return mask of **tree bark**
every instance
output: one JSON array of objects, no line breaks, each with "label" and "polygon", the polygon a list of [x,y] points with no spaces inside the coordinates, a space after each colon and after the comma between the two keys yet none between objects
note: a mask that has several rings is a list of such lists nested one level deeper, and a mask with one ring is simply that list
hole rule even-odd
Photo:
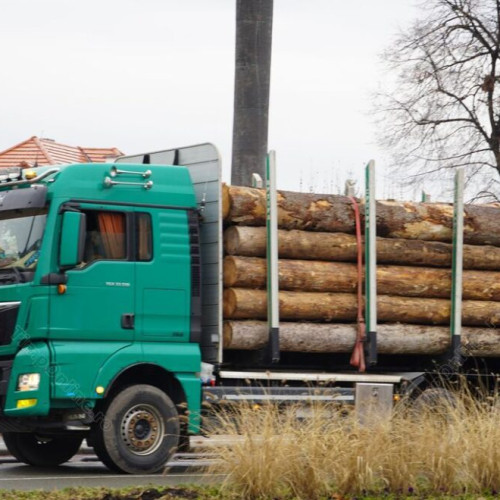
[{"label": "tree bark", "polygon": [[[279,260],[279,290],[314,292],[342,292],[353,293],[357,290],[358,268],[356,264],[335,262],[296,260]],[[378,294],[430,298],[449,298],[451,294],[451,270],[441,269],[378,265],[376,271]],[[249,257],[226,256],[224,260],[224,286],[243,288],[265,288],[267,279],[267,267],[265,259]],[[500,301],[500,272],[465,270],[463,274],[463,282],[462,297],[467,300],[485,300]]]},{"label": "tree bark", "polygon": [[273,8],[273,0],[237,0],[236,7],[236,30],[235,75],[232,163],[231,179],[233,184],[242,185],[251,185],[251,173],[258,173],[265,179],[265,157],[267,152],[271,59]]},{"label": "tree bark", "polygon": [[[293,259],[355,262],[357,258],[357,245],[355,236],[343,233],[325,233],[295,230],[278,230],[279,258]],[[377,262],[383,264],[389,264],[436,267],[451,267],[452,257],[452,245],[447,243],[400,239],[382,238],[378,237],[377,242]],[[230,226],[224,232],[224,249],[227,254],[254,257],[266,257],[266,229],[262,227],[238,226]],[[491,270],[500,271],[500,248],[487,245],[480,246],[474,245],[464,245],[464,269]]]},{"label": "tree bark", "polygon": [[[334,353],[351,353],[355,343],[357,326],[353,324],[329,324],[282,322],[280,326],[280,349],[285,352]],[[450,346],[450,332],[448,327],[402,324],[379,324],[377,330],[377,346],[379,354],[404,355],[410,354],[419,355],[435,355],[444,353]],[[268,327],[266,322],[258,321],[224,321],[224,349],[254,350],[264,347],[268,338]],[[464,327],[462,333],[462,354],[469,356],[493,357],[500,356],[500,329]]]},{"label": "tree bark", "polygon": [[[304,193],[278,191],[278,227],[285,229],[305,229],[315,231],[321,231],[355,233],[354,218],[351,201],[347,197],[330,195],[319,195]],[[265,191],[261,189],[250,188],[238,186],[224,186],[228,194],[223,198],[229,203],[229,207],[223,207],[223,213],[227,213],[226,222],[251,226],[263,226],[266,222],[266,204]]]},{"label": "tree bark", "polygon": [[[401,202],[392,201],[377,201],[377,235],[383,237],[449,242],[452,238],[453,216],[453,208],[451,204]],[[351,201],[345,196],[278,191],[278,226],[282,229],[299,229],[313,231],[355,233],[355,219]],[[264,190],[234,186],[227,186],[228,194],[226,198],[231,206],[223,208],[227,214],[226,223],[260,226],[265,224],[266,204]],[[466,205],[464,212],[464,243],[500,246],[500,208],[490,205]]]},{"label": "tree bark", "polygon": [[[356,294],[280,291],[279,296],[280,316],[281,320],[300,321],[352,322],[356,321],[358,307]],[[447,325],[450,320],[450,301],[444,299],[414,298],[379,295],[377,299],[377,313],[379,322],[400,322],[402,323]],[[240,288],[229,288],[224,290],[224,301],[223,310],[225,319],[267,319],[267,293],[263,290],[255,290]],[[491,301],[478,301],[464,300],[462,304],[462,321],[464,325],[472,326],[493,327],[500,324],[500,303]]]},{"label": "tree bark", "polygon": [[[317,261],[291,260],[279,260],[279,290],[287,290],[347,292],[354,293],[357,288],[357,268],[355,264]],[[253,288],[266,288],[267,266],[265,259],[248,257],[225,256],[224,261],[224,287]]]}]

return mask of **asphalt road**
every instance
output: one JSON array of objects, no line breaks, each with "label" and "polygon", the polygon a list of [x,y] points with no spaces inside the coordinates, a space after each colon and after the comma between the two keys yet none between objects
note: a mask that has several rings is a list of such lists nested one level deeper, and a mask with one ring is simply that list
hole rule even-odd
[{"label": "asphalt road", "polygon": [[61,466],[50,468],[40,468],[28,466],[18,462],[6,452],[3,442],[0,441],[0,490],[51,490],[77,486],[118,488],[130,486],[146,486],[150,485],[173,486],[184,484],[212,484],[222,481],[224,477],[220,475],[204,473],[202,467],[213,459],[209,456],[177,456],[170,464],[170,469],[167,474],[147,475],[121,475],[109,471],[88,449],[84,449],[69,462]]}]

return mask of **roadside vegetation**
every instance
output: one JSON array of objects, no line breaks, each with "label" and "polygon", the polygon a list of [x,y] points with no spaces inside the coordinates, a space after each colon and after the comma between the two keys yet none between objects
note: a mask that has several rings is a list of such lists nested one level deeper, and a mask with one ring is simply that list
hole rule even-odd
[{"label": "roadside vegetation", "polygon": [[[73,488],[57,492],[47,492],[33,491],[29,492],[17,491],[0,491],[0,500],[183,500],[212,500],[216,499],[225,500],[240,500],[246,498],[238,495],[222,491],[216,488],[209,489],[184,487],[176,488],[162,488],[153,487],[149,488],[119,489],[93,488]],[[480,495],[467,494],[455,496],[441,494],[436,496],[432,495],[402,495],[388,494],[378,495],[346,496],[335,493],[321,498],[325,500],[399,500],[403,499],[410,500],[422,499],[429,500],[445,500],[449,499],[458,500],[489,500],[499,497],[490,494]],[[286,497],[295,500],[299,500],[299,497]],[[282,500],[281,496],[272,500]]]},{"label": "roadside vegetation", "polygon": [[221,463],[216,466],[216,471],[227,475],[220,491],[247,499],[265,499],[287,498],[310,499],[376,496],[416,496],[422,498],[445,495],[458,496],[497,495],[500,490],[500,403],[489,395],[475,399],[467,389],[458,394],[448,393],[441,394],[431,393],[431,397],[417,405],[400,404],[391,419],[382,421],[373,416],[368,425],[361,426],[353,411],[320,405],[306,419],[296,418],[301,409],[294,407],[283,410],[271,405],[244,408],[225,412],[215,426],[216,432],[238,436],[234,443],[220,451]]},{"label": "roadside vegetation", "polygon": [[217,491],[209,488],[185,487],[157,488],[159,487],[127,488],[120,489],[75,487],[57,491],[0,491],[0,499],[3,500],[175,500],[179,499],[192,500],[201,500],[219,498]]}]

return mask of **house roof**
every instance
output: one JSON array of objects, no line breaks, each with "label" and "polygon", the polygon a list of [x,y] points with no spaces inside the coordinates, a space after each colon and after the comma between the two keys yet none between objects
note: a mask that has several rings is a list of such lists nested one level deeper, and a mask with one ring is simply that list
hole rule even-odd
[{"label": "house roof", "polygon": [[35,166],[52,165],[74,163],[103,163],[110,157],[116,157],[124,154],[116,148],[91,148],[76,146],[71,146],[55,142],[53,139],[41,138],[34,136],[26,140],[1,152],[0,153],[0,167],[5,167],[20,166],[25,168]]}]

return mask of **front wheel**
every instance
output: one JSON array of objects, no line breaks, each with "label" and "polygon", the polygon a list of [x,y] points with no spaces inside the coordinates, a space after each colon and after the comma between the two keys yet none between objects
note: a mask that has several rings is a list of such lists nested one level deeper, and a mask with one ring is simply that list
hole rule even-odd
[{"label": "front wheel", "polygon": [[11,432],[5,432],[3,435],[4,442],[9,452],[19,461],[33,466],[46,467],[56,466],[66,462],[72,458],[78,451],[82,442],[82,437],[66,435],[66,436],[47,437],[33,433]]},{"label": "front wheel", "polygon": [[134,474],[139,473],[154,473],[160,471],[176,450],[179,443],[180,425],[178,414],[175,405],[164,392],[153,386],[142,384],[128,387],[114,397],[104,409],[104,418],[94,424],[93,434],[95,451],[100,460],[109,468],[116,471]]}]

